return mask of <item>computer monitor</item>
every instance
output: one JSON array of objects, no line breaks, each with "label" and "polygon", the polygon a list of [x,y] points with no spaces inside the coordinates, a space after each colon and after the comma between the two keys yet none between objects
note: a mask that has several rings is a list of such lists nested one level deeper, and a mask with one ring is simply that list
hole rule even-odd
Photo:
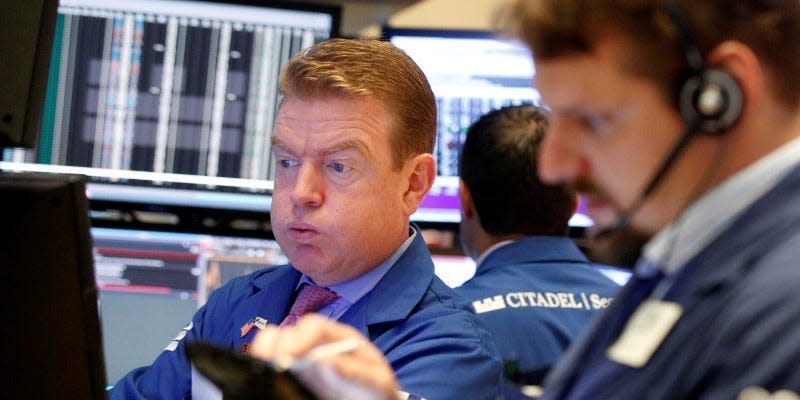
[{"label": "computer monitor", "polygon": [[55,25],[57,0],[5,0],[4,4],[5,10],[0,15],[0,25],[4,31],[0,39],[0,81],[2,85],[0,92],[0,147],[15,146],[30,148],[34,147],[39,129],[41,113],[47,81],[49,64]]},{"label": "computer monitor", "polygon": [[63,175],[51,176],[35,174],[0,174],[0,292],[4,298],[1,312],[5,322],[2,331],[2,373],[0,377],[0,399],[62,399],[66,397],[91,400],[105,399],[106,379],[93,264],[84,177]]},{"label": "computer monitor", "polygon": [[[404,51],[419,64],[429,81],[437,101],[438,113],[437,138],[434,151],[437,162],[437,176],[433,188],[413,218],[422,222],[460,222],[458,193],[458,160],[465,133],[469,126],[483,114],[506,105],[529,104],[541,105],[540,95],[533,85],[534,68],[532,55],[526,47],[519,43],[498,36],[491,32],[483,31],[397,28],[383,27],[383,36]],[[570,227],[579,231],[593,224],[580,204],[578,211],[570,221]]]},{"label": "computer monitor", "polygon": [[99,306],[104,338],[104,351],[107,376],[112,385],[133,368],[150,364],[191,319],[193,315],[215,289],[234,277],[288,262],[275,241],[265,239],[155,230],[144,228],[116,228],[92,227],[91,232],[93,240],[97,282],[100,295]]},{"label": "computer monitor", "polygon": [[34,150],[7,149],[2,152],[0,168],[4,170],[74,173],[90,176],[89,191],[91,201],[110,201],[268,212],[273,172],[269,137],[280,97],[277,82],[281,67],[294,53],[317,42],[338,35],[340,6],[263,0],[60,0],[55,26],[55,39],[39,143]]}]

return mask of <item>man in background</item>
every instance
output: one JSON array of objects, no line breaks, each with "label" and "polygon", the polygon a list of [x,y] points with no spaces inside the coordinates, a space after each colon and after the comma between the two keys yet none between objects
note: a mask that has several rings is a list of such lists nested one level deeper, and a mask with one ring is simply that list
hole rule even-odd
[{"label": "man in background", "polygon": [[[419,229],[408,222],[434,181],[435,167],[432,153],[435,135],[436,113],[434,96],[420,68],[405,54],[388,41],[331,39],[294,56],[283,69],[279,83],[283,98],[271,139],[276,168],[271,208],[272,232],[291,264],[233,279],[214,291],[186,328],[150,366],[134,370],[116,384],[110,398],[206,398],[200,393],[210,386],[191,371],[184,349],[187,342],[204,342],[248,354],[257,331],[290,331],[300,315],[313,312],[341,323],[366,336],[386,357],[384,368],[394,369],[398,382],[392,396],[401,390],[428,399],[460,399],[463,390],[475,399],[494,399],[500,391],[501,365],[490,336],[472,313],[455,305],[455,293],[434,275],[434,266]],[[289,350],[293,344],[312,338],[299,335],[261,345]],[[332,388],[327,394],[335,398],[350,398]],[[353,354],[369,351],[357,348]]]},{"label": "man in background", "polygon": [[531,104],[501,108],[484,115],[469,128],[460,155],[459,166],[461,211],[460,234],[463,251],[477,262],[475,276],[455,289],[487,326],[506,365],[506,377],[515,382],[527,385],[539,385],[548,370],[596,314],[610,304],[619,286],[591,264],[567,234],[569,221],[577,206],[577,194],[566,185],[546,185],[537,177],[537,164],[540,145],[548,123],[545,111]]},{"label": "man in background", "polygon": [[[602,240],[629,230],[650,238],[632,277],[601,317],[576,341],[547,377],[543,398],[554,399],[646,398],[651,399],[742,399],[797,398],[800,391],[800,330],[795,329],[800,318],[800,269],[797,261],[800,257],[800,1],[516,0],[503,15],[535,55],[536,85],[550,110],[550,126],[541,149],[539,172],[545,182],[574,184],[582,194]],[[390,387],[391,371],[382,370],[375,354],[364,351],[359,356],[329,360],[345,378],[380,389]],[[351,336],[353,332],[326,321],[315,326],[306,324],[322,342]],[[370,375],[349,374],[361,365],[370,366]]]}]

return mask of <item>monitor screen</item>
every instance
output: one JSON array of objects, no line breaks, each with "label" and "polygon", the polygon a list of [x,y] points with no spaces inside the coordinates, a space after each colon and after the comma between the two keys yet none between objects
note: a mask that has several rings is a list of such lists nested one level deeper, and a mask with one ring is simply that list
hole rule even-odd
[{"label": "monitor screen", "polygon": [[105,399],[104,387],[106,383],[100,322],[98,312],[98,293],[94,277],[91,242],[89,231],[88,204],[85,194],[85,182],[83,177],[65,175],[15,174],[0,174],[0,265],[0,291],[4,296],[2,315],[6,322],[2,332],[2,375],[0,387],[0,399],[58,399],[66,397],[84,399]]},{"label": "monitor screen", "polygon": [[99,309],[102,322],[106,371],[110,384],[114,384],[131,369],[151,363],[171,342],[215,289],[234,277],[288,262],[275,241],[265,239],[142,229],[95,228],[91,229],[94,247],[94,262],[96,266],[96,280],[99,291]]},{"label": "monitor screen", "polygon": [[90,176],[89,191],[91,200],[127,201],[267,211],[273,173],[269,137],[279,99],[277,80],[281,67],[292,54],[317,42],[338,35],[339,6],[267,1],[121,0],[60,0],[40,137],[35,150],[4,149],[0,169],[76,173]]},{"label": "monitor screen", "polygon": [[[402,49],[417,62],[428,78],[437,101],[438,113],[437,138],[434,151],[437,162],[437,177],[433,188],[414,217],[418,221],[460,222],[458,191],[458,164],[459,154],[467,128],[483,114],[506,105],[530,104],[541,105],[540,95],[533,85],[534,68],[532,55],[526,47],[518,43],[498,37],[490,32],[477,31],[393,28],[384,27],[383,36]],[[581,204],[578,211],[570,221],[570,227],[583,228],[591,225],[589,218],[583,213]]]}]

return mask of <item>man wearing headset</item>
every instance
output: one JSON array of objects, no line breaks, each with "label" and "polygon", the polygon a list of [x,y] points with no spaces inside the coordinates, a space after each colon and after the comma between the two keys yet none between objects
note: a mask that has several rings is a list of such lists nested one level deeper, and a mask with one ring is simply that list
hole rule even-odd
[{"label": "man wearing headset", "polygon": [[[800,295],[800,169],[800,1],[726,0],[517,0],[501,15],[535,54],[536,84],[551,112],[551,125],[544,141],[538,170],[545,182],[574,184],[584,195],[602,241],[630,231],[649,238],[632,278],[605,313],[574,343],[546,379],[543,398],[590,399],[620,398],[677,399],[695,398],[732,399],[796,398],[800,387]],[[348,379],[371,385],[392,398],[391,372],[377,367],[361,374],[364,365],[378,365],[374,352],[366,352],[328,360]],[[310,320],[305,326],[327,341],[351,334],[324,321]]]}]

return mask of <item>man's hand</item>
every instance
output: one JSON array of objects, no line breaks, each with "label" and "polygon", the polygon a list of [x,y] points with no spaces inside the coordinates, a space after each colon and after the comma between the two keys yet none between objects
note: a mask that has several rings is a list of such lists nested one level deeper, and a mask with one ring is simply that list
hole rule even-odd
[{"label": "man's hand", "polygon": [[311,350],[318,346],[347,339],[356,339],[364,342],[350,351],[320,358],[307,367],[292,371],[319,396],[324,399],[383,400],[399,400],[399,388],[391,368],[381,352],[358,331],[351,327],[314,314],[308,314],[300,319],[295,326],[281,328],[271,325],[259,331],[250,346],[249,353],[254,357],[274,362],[278,365],[291,365],[292,361],[308,355]]}]

